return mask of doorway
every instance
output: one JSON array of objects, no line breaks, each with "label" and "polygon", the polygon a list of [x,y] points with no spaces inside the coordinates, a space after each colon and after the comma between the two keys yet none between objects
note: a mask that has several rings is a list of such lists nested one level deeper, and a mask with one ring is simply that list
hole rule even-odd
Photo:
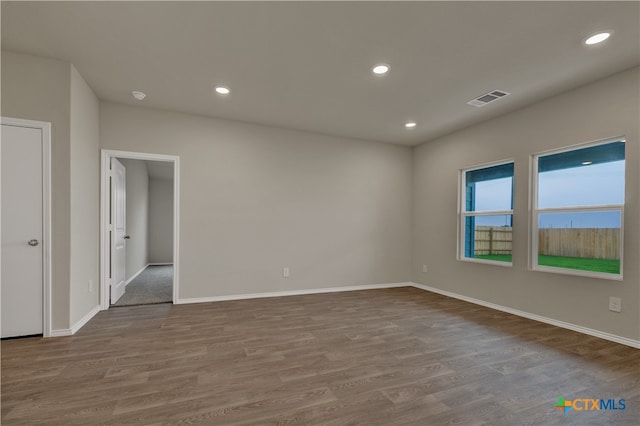
[{"label": "doorway", "polygon": [[179,175],[179,157],[165,155],[102,150],[101,189],[101,309],[118,306],[173,302],[178,300]]},{"label": "doorway", "polygon": [[6,338],[39,335],[47,337],[51,334],[50,305],[51,271],[51,259],[50,148],[50,123],[2,117],[0,121],[2,130],[0,141],[2,206],[1,211],[1,233],[2,251],[0,279],[2,283],[0,294],[1,304],[1,337]]},{"label": "doorway", "polygon": [[173,162],[117,158],[112,158],[111,169],[112,178],[111,189],[113,238],[111,263],[113,284],[110,296],[110,306],[125,306],[172,302],[173,262]]}]

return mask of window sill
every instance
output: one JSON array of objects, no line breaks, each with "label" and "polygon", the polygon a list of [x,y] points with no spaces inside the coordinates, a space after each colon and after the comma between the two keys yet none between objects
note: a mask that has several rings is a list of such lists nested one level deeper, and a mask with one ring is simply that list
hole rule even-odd
[{"label": "window sill", "polygon": [[465,258],[459,258],[456,260],[465,262],[482,264],[498,266],[503,267],[512,267],[514,263],[510,262],[507,262],[491,260],[469,258],[463,257]]},{"label": "window sill", "polygon": [[529,269],[535,272],[556,273],[554,274],[568,275],[592,278],[602,279],[614,281],[623,281],[623,274],[615,274],[599,272],[584,270],[552,267],[536,265]]}]

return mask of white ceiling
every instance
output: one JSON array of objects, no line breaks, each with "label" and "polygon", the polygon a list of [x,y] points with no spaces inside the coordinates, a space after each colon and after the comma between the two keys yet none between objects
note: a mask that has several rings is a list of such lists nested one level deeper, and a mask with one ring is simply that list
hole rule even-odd
[{"label": "white ceiling", "polygon": [[[2,48],[72,62],[101,100],[151,107],[334,135],[409,145],[414,145],[637,65],[640,61],[640,2],[329,2],[10,2],[2,1]],[[495,89],[511,92],[510,96],[478,109],[465,104],[468,100]],[[586,46],[581,42],[588,35],[601,29],[613,30],[613,36],[602,45]],[[369,73],[373,64],[387,62],[392,70],[382,79]],[[216,95],[213,88],[222,83],[233,91],[227,98]],[[146,92],[147,98],[141,103],[131,96],[132,89]],[[403,124],[410,119],[417,122],[415,129],[405,129]]]}]

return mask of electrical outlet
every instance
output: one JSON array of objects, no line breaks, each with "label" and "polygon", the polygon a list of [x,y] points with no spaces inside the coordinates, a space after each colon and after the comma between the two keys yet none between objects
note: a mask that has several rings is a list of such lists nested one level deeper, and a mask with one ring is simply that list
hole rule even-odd
[{"label": "electrical outlet", "polygon": [[425,273],[429,272],[428,271],[428,268],[426,264],[423,264],[422,272]]},{"label": "electrical outlet", "polygon": [[615,297],[610,297],[609,302],[609,310],[612,311],[617,312],[621,312],[621,298]]},{"label": "electrical outlet", "polygon": [[284,267],[283,270],[283,276],[284,278],[288,278],[290,275],[290,271],[289,267]]},{"label": "electrical outlet", "polygon": [[91,280],[89,280],[88,284],[88,288],[89,292],[93,292],[93,281]]}]

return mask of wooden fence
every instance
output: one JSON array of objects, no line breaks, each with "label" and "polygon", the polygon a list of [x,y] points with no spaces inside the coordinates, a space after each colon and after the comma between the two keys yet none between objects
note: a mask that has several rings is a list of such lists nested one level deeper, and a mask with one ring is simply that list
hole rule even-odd
[{"label": "wooden fence", "polygon": [[475,231],[474,255],[512,254],[512,227],[475,226]]},{"label": "wooden fence", "polygon": [[539,254],[546,255],[587,258],[606,259],[620,259],[620,228],[573,228],[553,229],[545,228],[539,230]]},{"label": "wooden fence", "polygon": [[[620,228],[541,228],[539,232],[539,254],[556,256],[604,259],[620,259]],[[513,227],[475,226],[474,255],[507,254],[512,254],[512,239]]]}]

